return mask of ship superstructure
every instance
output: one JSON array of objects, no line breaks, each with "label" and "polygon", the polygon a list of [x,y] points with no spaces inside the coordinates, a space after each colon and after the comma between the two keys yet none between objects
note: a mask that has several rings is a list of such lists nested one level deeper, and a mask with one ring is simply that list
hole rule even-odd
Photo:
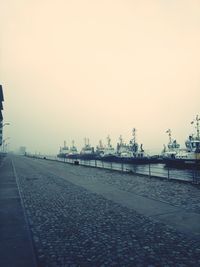
[{"label": "ship superstructure", "polygon": [[76,146],[75,145],[74,139],[73,141],[72,139],[72,144],[69,150],[68,158],[78,158],[78,151]]},{"label": "ship superstructure", "polygon": [[102,140],[99,140],[99,143],[96,148],[96,154],[98,159],[102,159],[101,158],[104,154],[105,146],[103,144]]},{"label": "ship superstructure", "polygon": [[128,158],[132,157],[133,154],[130,148],[130,145],[126,144],[123,140],[122,135],[120,135],[119,139],[119,143],[117,145],[117,151],[118,157],[123,159],[124,158]]},{"label": "ship superstructure", "polygon": [[66,141],[64,141],[64,145],[62,148],[61,146],[58,154],[57,157],[62,158],[66,158],[68,156],[69,152],[69,148],[66,144]]},{"label": "ship superstructure", "polygon": [[94,146],[93,148],[90,144],[89,138],[85,138],[84,141],[85,144],[80,153],[79,156],[80,159],[90,160],[95,159],[96,155],[95,151],[94,150]]},{"label": "ship superstructure", "polygon": [[198,115],[197,115],[195,119],[190,123],[195,126],[193,127],[196,129],[196,133],[194,134],[189,135],[188,139],[185,142],[185,149],[181,149],[177,152],[173,158],[167,160],[166,164],[182,167],[196,167],[194,166],[200,167],[200,124],[199,126],[200,119]]},{"label": "ship superstructure", "polygon": [[169,129],[165,132],[168,134],[169,141],[167,145],[168,146],[164,145],[164,148],[161,154],[162,154],[163,159],[170,158],[175,158],[175,155],[179,152],[180,148],[180,146],[177,142],[175,138],[174,140],[172,137],[172,133],[171,129]]},{"label": "ship superstructure", "polygon": [[143,146],[141,143],[140,147],[136,140],[136,128],[133,128],[132,133],[132,138],[129,143],[128,145],[124,143],[121,136],[120,137],[120,143],[119,143],[117,148],[118,150],[118,161],[127,163],[138,164],[145,164],[150,162],[150,158],[146,153],[143,148]]},{"label": "ship superstructure", "polygon": [[112,145],[111,144],[111,139],[109,135],[107,137],[107,144],[104,148],[103,146],[103,149],[100,154],[100,159],[107,161],[115,161],[117,157],[117,155],[116,151]]}]

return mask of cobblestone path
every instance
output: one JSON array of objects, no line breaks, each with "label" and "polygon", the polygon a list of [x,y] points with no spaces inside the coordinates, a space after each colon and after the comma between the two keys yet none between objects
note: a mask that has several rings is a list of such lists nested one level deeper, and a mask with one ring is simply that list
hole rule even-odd
[{"label": "cobblestone path", "polygon": [[[48,172],[49,164],[45,162],[38,167],[39,163],[35,160],[31,159],[15,158],[13,162],[17,173],[18,180],[33,238],[35,249],[37,254],[40,267],[67,266],[144,266],[148,267],[159,266],[178,266],[182,267],[187,266],[200,266],[200,240],[189,237],[163,224],[156,222],[129,209],[121,206],[98,195],[90,192],[85,189],[57,176]],[[95,179],[98,177],[98,170],[90,169],[82,167],[78,169],[69,165],[65,165],[65,174],[70,176],[77,175],[83,176],[87,173]],[[112,181],[114,174],[104,171],[104,180]],[[94,175],[97,170],[97,177]]]}]

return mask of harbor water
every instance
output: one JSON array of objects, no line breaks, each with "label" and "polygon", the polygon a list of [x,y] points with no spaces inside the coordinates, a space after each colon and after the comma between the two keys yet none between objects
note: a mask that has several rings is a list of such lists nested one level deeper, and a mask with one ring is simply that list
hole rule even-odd
[{"label": "harbor water", "polygon": [[64,162],[74,164],[76,160],[80,165],[88,166],[113,170],[131,173],[135,174],[144,175],[151,177],[158,177],[162,178],[179,180],[183,181],[187,181],[196,183],[200,183],[200,170],[198,169],[184,169],[170,168],[166,166],[167,165],[161,163],[157,164],[128,164],[122,163],[108,162],[97,160],[85,160],[75,159],[59,158],[56,156],[49,156],[37,155],[37,157],[42,158]]}]

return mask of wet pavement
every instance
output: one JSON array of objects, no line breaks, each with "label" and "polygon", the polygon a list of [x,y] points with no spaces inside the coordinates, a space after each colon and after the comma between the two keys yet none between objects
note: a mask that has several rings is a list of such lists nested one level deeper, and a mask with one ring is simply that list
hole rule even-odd
[{"label": "wet pavement", "polygon": [[7,159],[7,165],[13,163],[14,174],[18,183],[34,244],[35,252],[38,259],[38,266],[142,266],[183,266],[200,266],[200,219],[199,215],[200,191],[199,187],[189,184],[131,175],[56,162],[14,156]]}]

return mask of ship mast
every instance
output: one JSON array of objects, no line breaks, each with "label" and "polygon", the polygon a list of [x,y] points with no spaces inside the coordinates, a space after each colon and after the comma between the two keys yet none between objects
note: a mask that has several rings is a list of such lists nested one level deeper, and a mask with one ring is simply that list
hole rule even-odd
[{"label": "ship mast", "polygon": [[133,139],[133,144],[137,143],[136,142],[136,128],[133,128],[132,133],[133,137],[132,141]]},{"label": "ship mast", "polygon": [[103,148],[103,145],[102,140],[99,140],[99,148]]},{"label": "ship mast", "polygon": [[87,144],[87,138],[84,138],[85,147]]},{"label": "ship mast", "polygon": [[[199,125],[200,127],[199,123],[200,119],[198,115],[196,115],[196,119],[195,117],[196,123],[197,135],[197,139],[200,140],[200,132]],[[193,121],[190,123],[192,124],[195,122]]]},{"label": "ship mast", "polygon": [[169,129],[165,132],[168,133],[169,139],[169,144],[173,143],[172,142],[171,133],[171,129]]},{"label": "ship mast", "polygon": [[111,147],[111,140],[109,134],[107,137],[108,147]]},{"label": "ship mast", "polygon": [[119,138],[120,142],[120,145],[124,144],[123,143],[122,135],[121,134]]}]

